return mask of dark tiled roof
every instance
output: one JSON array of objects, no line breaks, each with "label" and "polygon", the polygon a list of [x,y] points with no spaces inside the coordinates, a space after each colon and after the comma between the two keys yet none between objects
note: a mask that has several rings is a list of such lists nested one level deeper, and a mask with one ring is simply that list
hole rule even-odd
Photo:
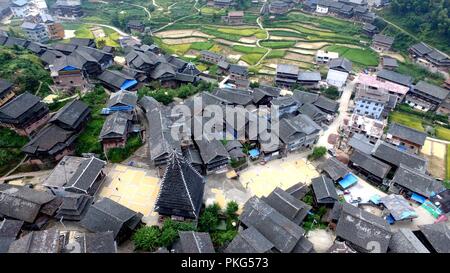
[{"label": "dark tiled roof", "polygon": [[387,143],[382,141],[378,141],[372,154],[375,157],[393,165],[398,167],[403,164],[409,167],[417,170],[423,173],[426,171],[427,165],[427,161],[426,159],[399,149],[393,145]]},{"label": "dark tiled roof", "polygon": [[251,103],[253,99],[252,94],[248,91],[244,90],[224,89],[218,89],[212,94],[215,96],[226,102],[227,104],[246,105],[250,104]]},{"label": "dark tiled roof", "polygon": [[82,162],[79,167],[74,174],[70,179],[65,186],[67,188],[74,188],[78,190],[85,192],[83,193],[88,193],[90,189],[105,165],[106,165],[106,162],[101,160],[91,156],[91,158]]},{"label": "dark tiled roof", "polygon": [[41,209],[42,206],[51,201],[55,198],[52,194],[46,192],[34,190],[29,188],[25,187],[14,186],[6,184],[0,184],[0,214],[16,219],[24,221],[29,223],[33,223]]},{"label": "dark tiled roof", "polygon": [[401,164],[399,169],[396,172],[392,182],[408,189],[423,196],[428,197],[443,191],[445,189],[442,184],[442,183],[436,180],[432,177],[410,168],[406,166]]},{"label": "dark tiled roof", "polygon": [[15,239],[17,237],[21,230],[22,226],[24,222],[20,220],[4,219],[0,223],[0,238],[4,237],[13,238]]},{"label": "dark tiled roof", "polygon": [[417,44],[415,44],[410,48],[412,49],[418,53],[422,56],[426,54],[428,54],[432,52],[434,50],[425,44],[426,43],[421,42]]},{"label": "dark tiled roof", "polygon": [[342,211],[336,229],[336,235],[341,238],[349,242],[355,246],[366,252],[374,251],[386,254],[392,234],[388,223],[382,218],[347,203],[344,203]]},{"label": "dark tiled roof", "polygon": [[39,131],[37,135],[32,138],[22,149],[25,153],[31,154],[42,153],[47,153],[51,156],[60,152],[71,145],[75,141],[77,134],[72,131],[66,130],[59,127],[55,125],[49,125]]},{"label": "dark tiled roof", "polygon": [[383,57],[382,61],[383,65],[383,66],[394,67],[398,67],[398,63],[396,59],[389,57]]},{"label": "dark tiled roof", "polygon": [[125,90],[121,90],[121,91],[111,94],[111,96],[107,104],[108,107],[119,106],[119,105],[135,107],[137,103],[138,98],[136,94],[137,93],[127,91]]},{"label": "dark tiled roof", "polygon": [[61,252],[64,253],[116,253],[116,244],[114,240],[114,234],[112,231],[92,233],[84,233],[76,231],[60,231],[60,235],[62,238],[63,244]]},{"label": "dark tiled roof", "polygon": [[436,252],[441,253],[450,253],[450,230],[446,222],[439,222],[441,223],[418,226],[420,230]]},{"label": "dark tiled roof", "polygon": [[321,76],[319,71],[304,71],[299,73],[298,78],[299,81],[317,81],[317,82],[321,80]]},{"label": "dark tiled roof", "polygon": [[50,230],[37,231],[33,231],[17,240],[11,243],[8,253],[60,253],[61,247],[59,233],[56,229],[48,229]]},{"label": "dark tiled roof", "polygon": [[351,72],[352,68],[352,62],[349,60],[345,58],[338,58],[330,60],[330,61],[328,65],[330,69],[334,69],[343,70],[349,73]]},{"label": "dark tiled roof", "polygon": [[95,47],[95,41],[94,39],[84,38],[71,38],[70,40],[70,44],[76,45],[78,46]]},{"label": "dark tiled roof", "polygon": [[295,90],[293,96],[293,97],[299,104],[312,103],[316,102],[318,100],[319,96],[319,94],[302,91]]},{"label": "dark tiled roof", "polygon": [[159,63],[151,73],[150,75],[152,79],[159,79],[166,74],[172,75],[173,77],[176,75],[176,71],[175,71],[173,66],[168,63]]},{"label": "dark tiled roof", "polygon": [[90,110],[87,104],[86,104],[80,100],[75,100],[69,103],[68,103],[63,107],[53,116],[49,122],[59,124],[63,124],[69,128],[73,129],[78,128],[79,125],[85,121],[90,113]]},{"label": "dark tiled roof", "polygon": [[295,75],[297,76],[299,73],[299,69],[298,67],[294,65],[284,64],[278,64],[276,69],[276,73],[290,74]]},{"label": "dark tiled roof", "polygon": [[393,123],[389,128],[388,132],[386,133],[391,135],[418,145],[423,146],[426,138],[427,134],[406,126],[397,123]]},{"label": "dark tiled roof", "polygon": [[352,154],[350,158],[350,162],[351,160],[355,166],[356,165],[360,167],[370,173],[380,178],[385,178],[391,168],[388,164],[382,162],[373,157],[372,156],[358,150],[355,150]]},{"label": "dark tiled roof", "polygon": [[0,95],[3,95],[3,93],[11,89],[13,85],[13,84],[5,80],[1,79],[0,80]]},{"label": "dark tiled roof", "polygon": [[180,243],[180,252],[183,253],[215,253],[215,252],[209,233],[205,232],[183,231],[179,231]]},{"label": "dark tiled roof", "polygon": [[81,226],[92,232],[100,232],[113,231],[115,239],[124,227],[130,230],[134,230],[140,222],[142,215],[131,210],[108,198],[104,198],[90,206],[84,218],[79,222]]},{"label": "dark tiled roof", "polygon": [[160,190],[155,205],[155,211],[162,215],[171,215],[188,218],[198,218],[203,201],[203,197],[205,182],[203,177],[180,155],[176,151],[172,151],[171,157],[161,182]]},{"label": "dark tiled roof", "polygon": [[3,115],[13,119],[17,119],[18,118],[36,105],[38,104],[42,104],[42,103],[39,97],[33,95],[27,92],[24,92],[10,101],[5,105],[0,108],[0,117],[3,116]]},{"label": "dark tiled roof", "polygon": [[252,197],[245,203],[242,214],[240,216],[240,221],[248,227],[253,226],[266,238],[274,245],[277,250],[283,253],[288,253],[292,251],[298,242],[304,235],[305,231],[299,226],[288,219],[257,197]]},{"label": "dark tiled roof", "polygon": [[431,84],[428,83],[424,81],[419,81],[414,87],[414,89],[440,100],[445,100],[447,97],[450,91],[447,90],[438,86]]},{"label": "dark tiled roof", "polygon": [[342,178],[347,174],[350,172],[349,168],[335,157],[330,157],[321,165],[321,169],[325,172],[335,181],[336,181]]},{"label": "dark tiled roof", "polygon": [[362,134],[355,134],[349,139],[348,144],[348,145],[354,149],[358,150],[368,155],[370,155],[372,152],[374,148],[374,145],[370,143],[366,136]]},{"label": "dark tiled roof", "polygon": [[339,102],[332,100],[323,96],[319,96],[318,98],[313,104],[324,111],[329,112],[336,113],[339,107]]},{"label": "dark tiled roof", "polygon": [[305,136],[319,133],[322,128],[306,115],[300,114],[296,116],[288,119],[283,117],[279,123],[279,136],[282,141],[286,144],[290,143],[291,141],[295,141],[300,138]]},{"label": "dark tiled roof", "polygon": [[385,44],[392,45],[394,41],[394,37],[392,37],[380,34],[375,34],[373,37],[373,41],[379,43]]},{"label": "dark tiled roof", "polygon": [[332,204],[339,199],[337,195],[335,186],[333,182],[330,178],[327,177],[322,175],[322,176],[317,177],[312,179],[311,187],[312,187],[315,196],[318,203],[330,203]]},{"label": "dark tiled roof", "polygon": [[250,227],[242,231],[238,234],[236,236],[233,240],[227,247],[224,252],[227,253],[267,253],[271,251],[274,246],[267,238],[265,238],[255,227],[251,226]]},{"label": "dark tiled roof", "polygon": [[123,73],[119,71],[113,70],[105,70],[103,73],[98,76],[98,79],[108,84],[113,86],[118,89],[122,89],[121,88],[125,81],[130,80],[134,80],[134,78]]},{"label": "dark tiled roof", "polygon": [[153,109],[156,109],[161,107],[161,104],[152,97],[148,96],[143,96],[138,102],[138,103],[142,108],[145,113],[149,112]]},{"label": "dark tiled roof", "polygon": [[305,184],[301,182],[298,183],[286,189],[286,192],[291,195],[295,198],[298,199],[302,199],[309,191],[309,187]]},{"label": "dark tiled roof", "polygon": [[326,120],[327,116],[327,114],[314,105],[309,103],[306,103],[299,107],[298,111],[302,114],[305,114],[317,123],[321,123],[322,121]]},{"label": "dark tiled roof", "polygon": [[429,253],[428,249],[423,245],[410,229],[402,228],[393,234],[389,244],[389,252],[392,253]]},{"label": "dark tiled roof", "polygon": [[248,74],[248,68],[244,66],[232,64],[231,63],[228,69],[229,72],[232,73],[240,75],[243,75],[245,78]]},{"label": "dark tiled roof", "polygon": [[311,208],[312,207],[296,198],[280,188],[276,187],[266,198],[263,199],[267,204],[275,209],[284,216],[295,223],[299,225],[301,224]]},{"label": "dark tiled roof", "polygon": [[412,83],[412,77],[407,75],[405,75],[389,70],[383,69],[377,73],[377,77],[388,81],[392,82],[409,87]]},{"label": "dark tiled roof", "polygon": [[130,122],[132,118],[132,114],[125,112],[117,111],[107,116],[99,136],[101,139],[114,138],[120,137],[119,138],[125,137],[128,133]]},{"label": "dark tiled roof", "polygon": [[204,133],[201,139],[196,139],[195,141],[199,149],[204,164],[208,164],[213,162],[215,159],[220,158],[229,158],[229,155],[222,143],[218,140],[211,136],[205,133]]},{"label": "dark tiled roof", "polygon": [[314,253],[315,251],[313,247],[313,245],[306,237],[302,237],[297,243],[291,253]]}]

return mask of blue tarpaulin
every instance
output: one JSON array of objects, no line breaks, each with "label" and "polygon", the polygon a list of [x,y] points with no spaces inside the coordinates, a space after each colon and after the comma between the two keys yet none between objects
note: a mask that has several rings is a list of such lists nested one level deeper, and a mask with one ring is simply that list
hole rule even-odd
[{"label": "blue tarpaulin", "polygon": [[69,71],[78,70],[78,69],[72,66],[67,66],[62,69],[64,71]]},{"label": "blue tarpaulin", "polygon": [[415,193],[414,192],[411,196],[411,199],[415,201],[416,201],[421,204],[425,202],[426,200],[426,198],[425,197]]},{"label": "blue tarpaulin", "polygon": [[259,151],[258,149],[253,149],[249,151],[249,154],[251,158],[255,158],[259,157],[260,152]]},{"label": "blue tarpaulin", "polygon": [[371,198],[370,196],[370,201],[376,205],[380,204],[381,200],[381,196],[377,194],[373,195]]},{"label": "blue tarpaulin", "polygon": [[124,83],[120,86],[121,90],[127,90],[127,89],[132,87],[136,85],[138,83],[137,81],[133,79],[134,80],[128,80],[124,81]]},{"label": "blue tarpaulin", "polygon": [[390,213],[386,218],[386,220],[389,224],[393,225],[391,224],[394,224],[395,220]]},{"label": "blue tarpaulin", "polygon": [[344,189],[346,189],[352,186],[357,183],[358,180],[356,176],[351,173],[349,173],[345,175],[342,180],[339,181],[339,185]]}]

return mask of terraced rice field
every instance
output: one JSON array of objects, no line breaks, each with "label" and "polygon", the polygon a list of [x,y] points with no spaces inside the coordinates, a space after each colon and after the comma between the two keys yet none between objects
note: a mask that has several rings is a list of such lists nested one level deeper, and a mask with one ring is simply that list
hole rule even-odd
[{"label": "terraced rice field", "polygon": [[[232,27],[221,25],[195,23],[195,19],[184,24],[178,23],[161,32],[157,32],[155,36],[160,38],[157,42],[164,48],[176,47],[170,51],[189,57],[196,55],[202,50],[210,50],[228,56],[234,56],[238,62],[249,66],[259,75],[273,74],[277,64],[286,63],[297,65],[303,69],[311,69],[315,68],[314,59],[317,50],[326,49],[336,51],[356,63],[357,69],[378,64],[378,55],[367,48],[365,44],[369,41],[368,37],[362,34],[362,25],[357,23],[333,18],[315,16],[295,11],[282,16],[275,21],[267,20],[262,20],[262,29],[255,22],[247,25],[236,27]],[[202,14],[219,14],[217,10],[209,8],[202,8]]]}]

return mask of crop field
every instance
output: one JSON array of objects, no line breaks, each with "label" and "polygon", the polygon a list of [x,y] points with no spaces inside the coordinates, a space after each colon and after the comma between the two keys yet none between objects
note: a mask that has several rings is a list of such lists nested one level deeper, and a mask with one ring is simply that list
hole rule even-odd
[{"label": "crop field", "polygon": [[413,115],[406,113],[395,111],[390,114],[389,119],[390,117],[390,122],[393,122],[401,124],[415,129],[421,131],[425,131],[423,126],[422,123],[422,119],[414,115]]},{"label": "crop field", "polygon": [[[284,15],[280,15],[274,20],[259,15],[259,7],[252,7],[245,12],[243,25],[231,26],[222,20],[228,10],[207,6],[204,1],[189,0],[185,1],[165,0],[148,1],[144,0],[125,0],[117,3],[106,0],[98,3],[82,2],[86,12],[86,17],[69,29],[75,30],[76,37],[93,37],[88,25],[94,23],[107,24],[126,31],[126,21],[133,19],[140,20],[153,31],[153,39],[161,48],[169,53],[191,60],[203,50],[210,50],[228,56],[230,61],[249,66],[252,76],[274,74],[277,64],[284,63],[297,65],[303,69],[322,69],[314,64],[314,56],[318,50],[324,50],[335,51],[353,62],[355,70],[361,70],[369,66],[378,66],[378,54],[367,47],[369,38],[362,33],[362,24],[346,20],[322,16],[317,16],[297,11],[292,11]],[[119,35],[110,33],[111,29],[104,29],[107,35],[104,39],[106,44],[116,46]],[[210,64],[203,64],[202,70],[209,71]]]}]

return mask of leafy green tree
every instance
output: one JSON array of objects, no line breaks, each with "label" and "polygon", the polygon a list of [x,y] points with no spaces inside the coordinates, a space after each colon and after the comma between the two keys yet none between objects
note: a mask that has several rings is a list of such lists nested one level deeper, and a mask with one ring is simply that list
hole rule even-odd
[{"label": "leafy green tree", "polygon": [[318,147],[314,147],[312,154],[309,157],[310,160],[314,160],[318,159],[322,157],[326,154],[327,150],[326,147],[320,146]]},{"label": "leafy green tree", "polygon": [[237,212],[239,208],[239,205],[234,201],[229,201],[226,208],[226,216],[233,219],[237,217]]},{"label": "leafy green tree", "polygon": [[221,209],[219,205],[216,203],[205,208],[204,212],[200,215],[198,223],[199,229],[201,231],[206,232],[210,232],[215,230],[219,224],[220,220],[219,219],[219,213]]},{"label": "leafy green tree", "polygon": [[132,238],[132,242],[133,241],[136,248],[142,250],[149,251],[153,251],[157,249],[160,245],[160,241],[159,237],[161,236],[161,230],[156,226],[153,226],[149,227],[143,227],[137,230],[134,234]]}]

